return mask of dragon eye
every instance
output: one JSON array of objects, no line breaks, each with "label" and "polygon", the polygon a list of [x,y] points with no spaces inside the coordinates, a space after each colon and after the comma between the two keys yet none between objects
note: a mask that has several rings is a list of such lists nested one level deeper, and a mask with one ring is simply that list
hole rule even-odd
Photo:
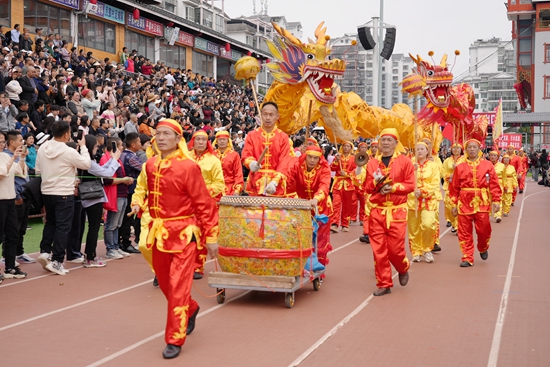
[{"label": "dragon eye", "polygon": [[329,60],[332,60],[333,58],[333,56],[331,55],[327,55],[327,57],[325,57]]},{"label": "dragon eye", "polygon": [[428,70],[427,73],[428,76],[432,76],[436,73],[432,70]]},{"label": "dragon eye", "polygon": [[307,54],[307,58],[311,60],[314,59],[314,55],[310,54]]}]

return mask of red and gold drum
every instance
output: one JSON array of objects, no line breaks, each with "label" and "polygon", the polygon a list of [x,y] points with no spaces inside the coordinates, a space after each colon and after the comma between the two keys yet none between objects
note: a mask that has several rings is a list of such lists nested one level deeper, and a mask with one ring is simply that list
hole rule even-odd
[{"label": "red and gold drum", "polygon": [[244,196],[224,196],[219,203],[219,225],[220,233],[218,238],[219,250],[219,261],[222,271],[237,274],[248,274],[264,276],[299,276],[306,261],[312,251],[312,227],[311,206],[308,200],[284,198]]}]

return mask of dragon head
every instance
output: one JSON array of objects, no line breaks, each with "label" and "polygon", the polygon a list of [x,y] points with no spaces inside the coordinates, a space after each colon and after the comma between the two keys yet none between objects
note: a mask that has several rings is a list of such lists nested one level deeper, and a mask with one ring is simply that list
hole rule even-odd
[{"label": "dragon head", "polygon": [[[429,103],[431,108],[437,109],[445,109],[449,106],[453,76],[452,72],[448,70],[447,63],[447,55],[444,54],[439,65],[433,64],[427,61],[422,60],[420,56],[416,58],[409,54],[411,59],[418,65],[414,73],[405,77],[402,83],[403,91],[409,93],[414,94],[420,92],[425,96]],[[432,56],[433,52],[430,51],[429,55]]]},{"label": "dragon head", "polygon": [[309,40],[308,44],[303,43],[288,31],[273,23],[274,28],[280,36],[274,41],[265,40],[274,58],[274,63],[267,64],[275,80],[281,83],[290,84],[306,83],[316,99],[325,104],[333,104],[336,99],[336,88],[334,80],[343,76],[346,67],[344,60],[332,59],[330,48],[327,44],[329,37],[325,35],[326,30],[323,26],[324,21],[315,30],[316,41]]}]

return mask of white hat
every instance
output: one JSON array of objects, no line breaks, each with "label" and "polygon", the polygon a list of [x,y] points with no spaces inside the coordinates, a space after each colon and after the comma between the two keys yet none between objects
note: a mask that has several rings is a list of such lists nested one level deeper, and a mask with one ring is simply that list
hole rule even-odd
[{"label": "white hat", "polygon": [[94,66],[100,66],[100,63],[96,61],[93,65]]},{"label": "white hat", "polygon": [[243,134],[243,132],[244,131],[240,130],[239,129],[238,134]]},{"label": "white hat", "polygon": [[161,103],[162,101],[163,100],[159,99],[155,101],[155,104]]},{"label": "white hat", "polygon": [[45,134],[42,132],[40,132],[36,137],[37,145],[41,145],[45,142],[50,138],[50,136],[49,134]]},{"label": "white hat", "polygon": [[10,52],[11,52],[11,49],[8,47],[4,47],[3,50]]}]

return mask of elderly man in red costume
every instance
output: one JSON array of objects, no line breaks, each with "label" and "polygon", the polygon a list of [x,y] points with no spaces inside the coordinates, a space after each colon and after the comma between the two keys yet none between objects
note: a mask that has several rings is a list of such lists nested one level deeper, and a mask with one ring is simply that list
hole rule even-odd
[{"label": "elderly man in red costume", "polygon": [[267,194],[277,196],[285,196],[286,175],[292,163],[290,153],[289,136],[276,127],[279,116],[277,104],[269,101],[262,104],[261,111],[262,126],[254,130],[247,134],[244,147],[241,155],[243,164],[250,170],[249,177],[246,184],[246,192],[253,196],[258,196]]},{"label": "elderly man in red costume", "polygon": [[[329,164],[324,157],[322,149],[314,145],[309,145],[299,160],[290,170],[288,176],[288,184],[287,189],[288,193],[295,193],[299,198],[310,200],[312,207],[318,209],[318,214],[325,215],[329,217],[332,213],[332,203],[329,194],[331,177]],[[324,265],[328,264],[327,254],[333,249],[330,243],[330,230],[329,223],[319,225],[317,238],[318,258],[320,263]]]},{"label": "elderly man in red costume", "polygon": [[[153,250],[153,265],[160,287],[168,301],[168,308],[165,335],[166,347],[163,353],[164,358],[168,359],[177,357],[186,338],[194,329],[199,306],[191,297],[191,290],[196,262],[197,247],[206,246],[211,257],[217,257],[218,216],[216,205],[202,179],[197,179],[201,174],[199,166],[190,159],[185,144],[181,144],[183,132],[181,126],[172,120],[163,120],[158,123],[155,140],[156,149],[161,153],[147,160],[146,167],[148,194],[148,206],[152,219],[146,245]],[[132,213],[137,213],[143,203],[133,202]]]},{"label": "elderly man in red costume", "polygon": [[[523,168],[523,164],[521,158],[517,155],[515,153],[515,149],[513,145],[509,145],[507,148],[507,153],[510,158],[510,164],[513,166],[516,171],[517,175],[518,183],[521,181],[523,174],[524,176]],[[512,206],[514,205],[517,195],[517,191],[514,191],[512,195]],[[522,194],[522,191],[520,187],[520,191]]]},{"label": "elderly man in red costume", "polygon": [[[214,150],[208,138],[208,134],[203,130],[198,130],[193,135],[188,145],[190,150],[190,158],[199,165],[201,172],[203,178],[210,195],[216,202],[220,200],[225,190],[225,185],[221,161],[216,155]],[[197,267],[194,275],[194,279],[202,279],[204,270],[204,265],[207,255],[207,249],[199,245],[199,250],[197,256]]]},{"label": "elderly man in red costume", "polygon": [[527,174],[529,170],[529,159],[523,148],[520,148],[518,153],[518,157],[521,163],[522,172],[521,177],[518,177],[519,191],[520,194],[522,194],[525,188],[525,182]]},{"label": "elderly man in red costume", "polygon": [[399,138],[397,130],[393,128],[388,128],[381,131],[379,142],[380,153],[368,162],[365,183],[365,192],[370,195],[369,199],[370,214],[369,219],[369,237],[372,248],[375,265],[375,272],[378,288],[372,295],[381,296],[390,293],[393,286],[391,264],[399,274],[399,282],[402,287],[408,283],[409,277],[408,272],[410,265],[405,248],[405,239],[407,224],[407,195],[415,190],[414,168],[411,160],[396,149]]},{"label": "elderly man in red costume", "polygon": [[356,181],[355,176],[357,167],[355,163],[354,157],[351,153],[353,148],[353,143],[348,141],[342,145],[340,151],[336,156],[330,167],[332,171],[336,172],[334,179],[332,188],[333,208],[333,212],[330,220],[331,226],[331,231],[337,233],[340,224],[342,227],[342,232],[348,232],[353,210],[357,210],[357,206],[352,207]]},{"label": "elderly man in red costume", "polygon": [[494,166],[490,161],[483,159],[480,149],[481,143],[475,139],[469,139],[465,144],[468,159],[455,167],[449,193],[452,205],[452,212],[454,216],[458,216],[458,238],[462,253],[462,260],[461,267],[469,267],[474,265],[474,250],[473,227],[474,223],[478,242],[477,247],[482,260],[487,260],[490,239],[492,230],[490,221],[491,209],[491,200],[494,212],[499,212],[502,190]]},{"label": "elderly man in red costume", "polygon": [[216,138],[213,144],[218,147],[215,152],[217,156],[221,161],[225,186],[225,195],[239,195],[242,191],[244,187],[244,181],[241,160],[239,154],[234,151],[229,132],[225,131],[220,131],[216,134]]}]

